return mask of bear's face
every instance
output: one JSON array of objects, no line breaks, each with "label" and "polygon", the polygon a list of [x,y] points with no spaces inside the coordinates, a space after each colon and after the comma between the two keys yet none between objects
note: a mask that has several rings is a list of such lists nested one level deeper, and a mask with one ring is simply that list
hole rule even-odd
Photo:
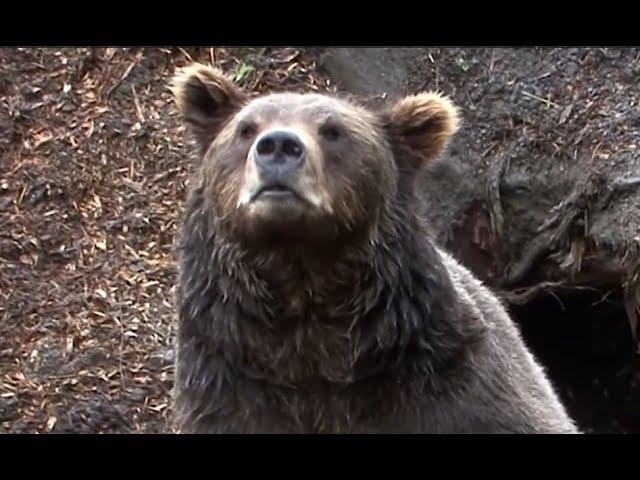
[{"label": "bear's face", "polygon": [[230,80],[212,68],[197,64],[186,68],[174,80],[173,91],[184,121],[195,137],[202,155],[202,181],[210,207],[215,216],[243,239],[263,241],[274,237],[280,242],[310,240],[325,242],[353,232],[360,232],[375,224],[381,213],[396,196],[401,175],[414,174],[440,152],[456,129],[457,118],[455,109],[448,100],[435,94],[423,94],[402,99],[388,112],[373,112],[345,100],[317,94],[279,93],[251,99]]}]

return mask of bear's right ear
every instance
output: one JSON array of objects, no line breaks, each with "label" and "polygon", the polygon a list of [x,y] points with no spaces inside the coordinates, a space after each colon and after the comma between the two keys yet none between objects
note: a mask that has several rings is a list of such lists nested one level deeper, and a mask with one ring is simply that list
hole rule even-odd
[{"label": "bear's right ear", "polygon": [[201,64],[195,63],[184,68],[175,75],[171,84],[170,89],[176,101],[179,112],[187,127],[195,137],[203,154],[212,142],[224,122],[244,105],[247,99],[247,95],[219,70]]}]

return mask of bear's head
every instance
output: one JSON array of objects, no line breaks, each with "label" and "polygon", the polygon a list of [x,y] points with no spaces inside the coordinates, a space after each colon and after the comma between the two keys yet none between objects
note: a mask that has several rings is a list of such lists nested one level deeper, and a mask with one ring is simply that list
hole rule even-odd
[{"label": "bear's head", "polygon": [[386,111],[374,112],[349,100],[320,94],[278,93],[256,97],[249,96],[218,70],[198,63],[183,69],[174,79],[172,90],[184,123],[195,139],[201,156],[199,181],[209,210],[227,233],[246,243],[259,242],[262,248],[271,241],[283,246],[308,242],[326,245],[368,232],[403,196],[412,184],[412,179],[441,152],[457,129],[458,119],[456,108],[448,99],[436,93],[423,93],[403,98]]}]

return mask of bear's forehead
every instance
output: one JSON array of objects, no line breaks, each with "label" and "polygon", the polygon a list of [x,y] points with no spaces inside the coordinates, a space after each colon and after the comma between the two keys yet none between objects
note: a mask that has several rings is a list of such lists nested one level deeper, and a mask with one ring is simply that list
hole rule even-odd
[{"label": "bear's forehead", "polygon": [[254,99],[245,106],[240,113],[241,118],[257,117],[265,121],[285,118],[312,119],[322,119],[330,117],[338,117],[347,118],[357,116],[361,120],[366,120],[371,114],[344,100],[319,94],[307,93],[275,93]]}]

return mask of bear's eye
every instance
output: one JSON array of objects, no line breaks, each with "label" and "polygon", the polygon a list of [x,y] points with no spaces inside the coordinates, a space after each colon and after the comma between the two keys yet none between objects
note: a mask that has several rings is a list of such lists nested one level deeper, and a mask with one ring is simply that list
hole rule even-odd
[{"label": "bear's eye", "polygon": [[342,134],[339,128],[335,126],[331,125],[325,125],[321,127],[319,132],[321,136],[330,141],[335,141],[340,138]]},{"label": "bear's eye", "polygon": [[257,131],[257,127],[255,124],[251,123],[243,123],[238,126],[238,133],[241,137],[245,139],[249,139],[253,137],[256,133]]}]

